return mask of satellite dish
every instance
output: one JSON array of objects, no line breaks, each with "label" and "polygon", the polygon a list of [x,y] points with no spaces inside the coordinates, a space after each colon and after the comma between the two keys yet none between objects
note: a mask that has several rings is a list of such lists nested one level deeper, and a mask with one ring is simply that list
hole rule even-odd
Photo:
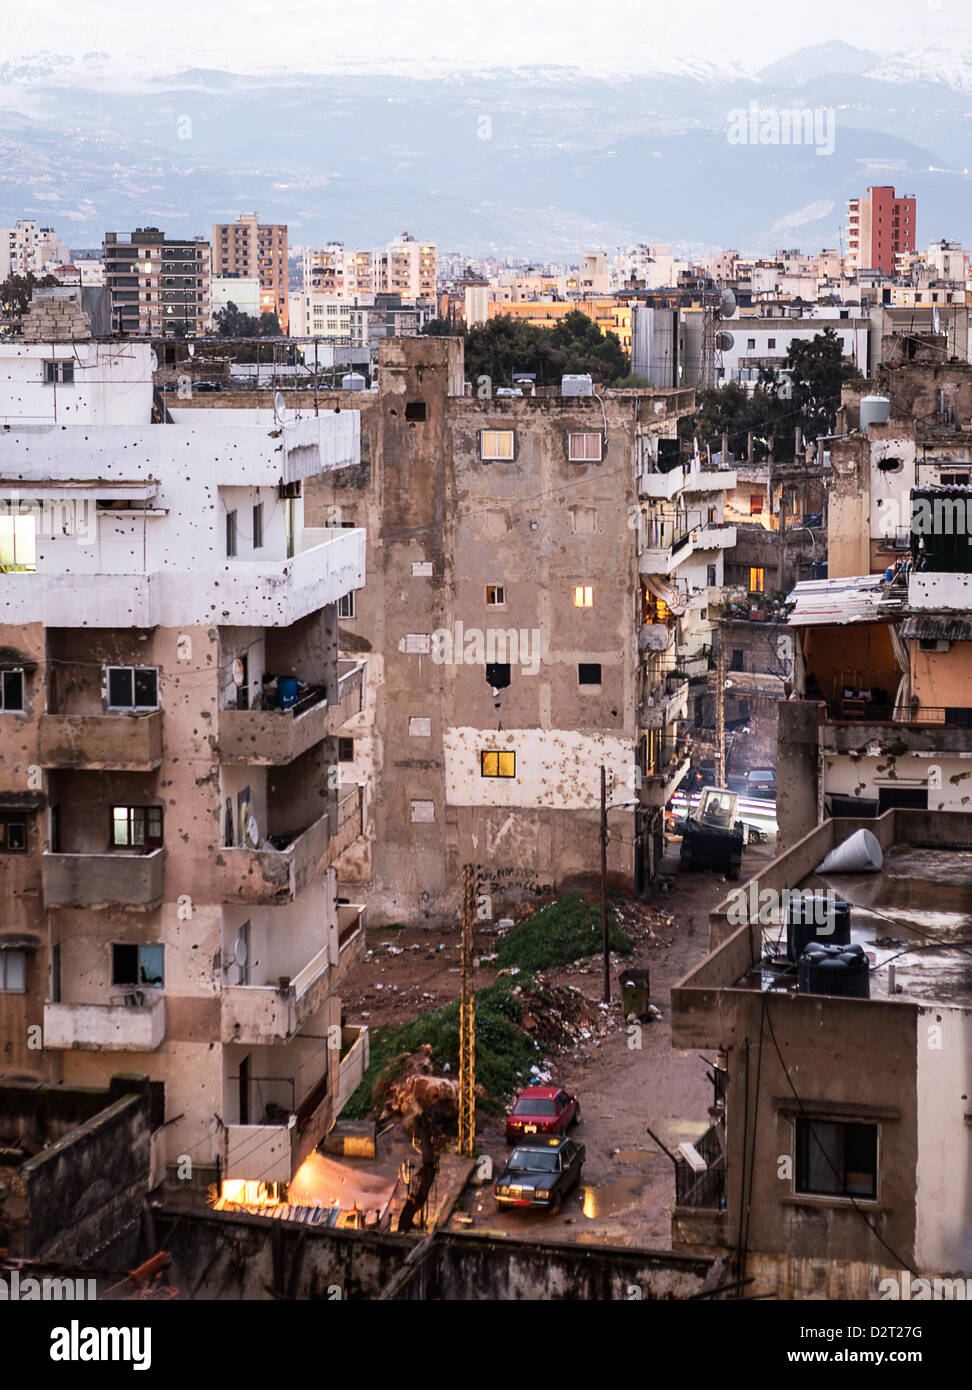
[{"label": "satellite dish", "polygon": [[255,817],[250,815],[247,825],[247,838],[251,846],[256,848],[259,843],[259,828]]},{"label": "satellite dish", "polygon": [[153,348],[150,358],[150,365],[153,373],[157,371],[159,367],[159,360],[157,354]]},{"label": "satellite dish", "polygon": [[244,935],[241,934],[237,936],[234,947],[234,960],[241,970],[245,968],[248,958],[248,953],[247,944]]},{"label": "satellite dish", "polygon": [[243,685],[245,677],[245,672],[243,663],[240,658],[235,658],[232,667],[232,676],[234,684],[239,688]]},{"label": "satellite dish", "polygon": [[719,332],[716,336],[715,341],[715,345],[718,351],[729,351],[734,345],[734,335],[728,332]]},{"label": "satellite dish", "polygon": [[286,407],[285,399],[281,391],[275,393],[273,405],[275,418],[279,424],[283,422]]},{"label": "satellite dish", "polygon": [[720,305],[721,317],[726,318],[730,318],[735,313],[737,306],[737,301],[734,293],[731,289],[727,288],[722,291],[720,298]]}]

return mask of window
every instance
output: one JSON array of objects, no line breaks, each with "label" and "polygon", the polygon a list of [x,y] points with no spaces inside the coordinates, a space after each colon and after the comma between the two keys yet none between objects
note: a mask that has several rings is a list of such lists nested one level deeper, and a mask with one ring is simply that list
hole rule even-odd
[{"label": "window", "polygon": [[112,806],[111,811],[111,848],[156,848],[162,845],[162,806]]},{"label": "window", "polygon": [[755,338],[747,338],[747,350],[755,350],[756,342]]},{"label": "window", "polygon": [[27,823],[25,817],[14,814],[9,815],[0,815],[0,852],[25,852],[27,848]]},{"label": "window", "polygon": [[26,993],[26,951],[17,949],[0,949],[0,992]]},{"label": "window", "polygon": [[764,500],[762,494],[752,494],[750,497],[750,515],[758,515],[762,513]]},{"label": "window", "polygon": [[514,431],[481,431],[481,459],[486,460],[512,460],[514,456]]},{"label": "window", "polygon": [[8,712],[24,712],[24,671],[20,669],[7,669],[0,672],[0,710]]},{"label": "window", "polygon": [[714,588],[717,584],[717,566],[711,564],[707,566],[707,585]]},{"label": "window", "polygon": [[338,603],[338,618],[353,619],[355,616],[355,600],[354,591],[349,592],[340,596]]},{"label": "window", "polygon": [[74,362],[66,360],[44,362],[44,380],[46,384],[74,384]]},{"label": "window", "polygon": [[602,436],[597,433],[569,433],[568,438],[568,457],[571,462],[600,461],[602,457]]},{"label": "window", "polygon": [[763,593],[764,589],[764,571],[762,567],[750,567],[749,572],[749,588],[751,592]]},{"label": "window", "polygon": [[601,663],[578,663],[578,680],[580,685],[601,685]]},{"label": "window", "polygon": [[231,558],[237,556],[237,512],[234,510],[228,512],[226,516],[226,556]]},{"label": "window", "polygon": [[486,777],[500,777],[511,778],[515,777],[515,752],[495,750],[482,750],[481,755],[481,776]]},{"label": "window", "polygon": [[116,944],[112,944],[112,984],[117,986],[142,985],[160,987],[164,984],[163,949],[161,945]]},{"label": "window", "polygon": [[354,742],[353,738],[343,737],[339,737],[338,742],[338,756],[339,762],[352,762],[354,759]]},{"label": "window", "polygon": [[501,606],[505,604],[505,588],[501,585],[486,585],[486,602],[487,606]]},{"label": "window", "polygon": [[573,598],[574,606],[579,607],[593,607],[593,586],[587,586],[575,586],[573,592]]},{"label": "window", "polygon": [[254,549],[260,548],[264,545],[263,532],[263,502],[253,505],[252,514],[252,541]]},{"label": "window", "polygon": [[767,349],[775,349],[776,345],[776,338],[769,338],[767,341]]},{"label": "window", "polygon": [[423,401],[406,402],[404,415],[405,421],[414,421],[423,422],[427,419],[426,410],[426,403]]},{"label": "window", "polygon": [[795,1189],[797,1193],[875,1198],[877,1194],[877,1125],[872,1123],[835,1122],[797,1118],[796,1123],[796,1168]]},{"label": "window", "polygon": [[36,515],[32,512],[26,515],[19,514],[15,515],[8,504],[0,514],[0,572],[33,572],[36,568]]},{"label": "window", "polygon": [[730,670],[740,672],[745,671],[745,652],[741,649],[733,649],[731,653]]},{"label": "window", "polygon": [[107,700],[109,709],[147,708],[152,709],[158,708],[158,668],[118,667],[107,667]]}]

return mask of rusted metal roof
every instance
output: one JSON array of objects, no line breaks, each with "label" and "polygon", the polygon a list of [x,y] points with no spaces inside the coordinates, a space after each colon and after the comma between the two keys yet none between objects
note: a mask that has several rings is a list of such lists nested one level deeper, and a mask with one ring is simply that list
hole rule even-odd
[{"label": "rusted metal roof", "polygon": [[905,599],[905,592],[891,594],[882,574],[799,582],[789,595],[788,602],[794,605],[788,620],[789,626],[838,625],[892,621],[901,615]]}]

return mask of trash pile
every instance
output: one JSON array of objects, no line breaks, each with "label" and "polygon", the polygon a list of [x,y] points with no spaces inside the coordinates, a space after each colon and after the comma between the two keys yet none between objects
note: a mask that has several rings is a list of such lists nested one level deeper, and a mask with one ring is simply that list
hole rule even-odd
[{"label": "trash pile", "polygon": [[510,995],[523,1006],[518,1025],[529,1034],[542,1052],[560,1051],[607,1034],[606,1014],[601,1006],[589,1000],[578,990],[570,986],[556,985],[540,975],[531,978],[525,986],[515,985]]}]

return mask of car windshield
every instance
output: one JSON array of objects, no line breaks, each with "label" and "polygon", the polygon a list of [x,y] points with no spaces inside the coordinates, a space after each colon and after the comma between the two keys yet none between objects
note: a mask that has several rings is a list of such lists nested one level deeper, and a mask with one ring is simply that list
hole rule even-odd
[{"label": "car windshield", "polygon": [[559,1167],[558,1157],[555,1152],[516,1148],[513,1152],[509,1162],[509,1168],[517,1170],[548,1172],[557,1172]]},{"label": "car windshield", "polygon": [[531,1116],[550,1117],[556,1114],[555,1102],[551,1099],[524,1097],[517,1101],[512,1112],[513,1116]]},{"label": "car windshield", "polygon": [[775,780],[775,774],[772,772],[759,772],[753,771],[749,773],[749,780],[756,782],[769,782]]}]

